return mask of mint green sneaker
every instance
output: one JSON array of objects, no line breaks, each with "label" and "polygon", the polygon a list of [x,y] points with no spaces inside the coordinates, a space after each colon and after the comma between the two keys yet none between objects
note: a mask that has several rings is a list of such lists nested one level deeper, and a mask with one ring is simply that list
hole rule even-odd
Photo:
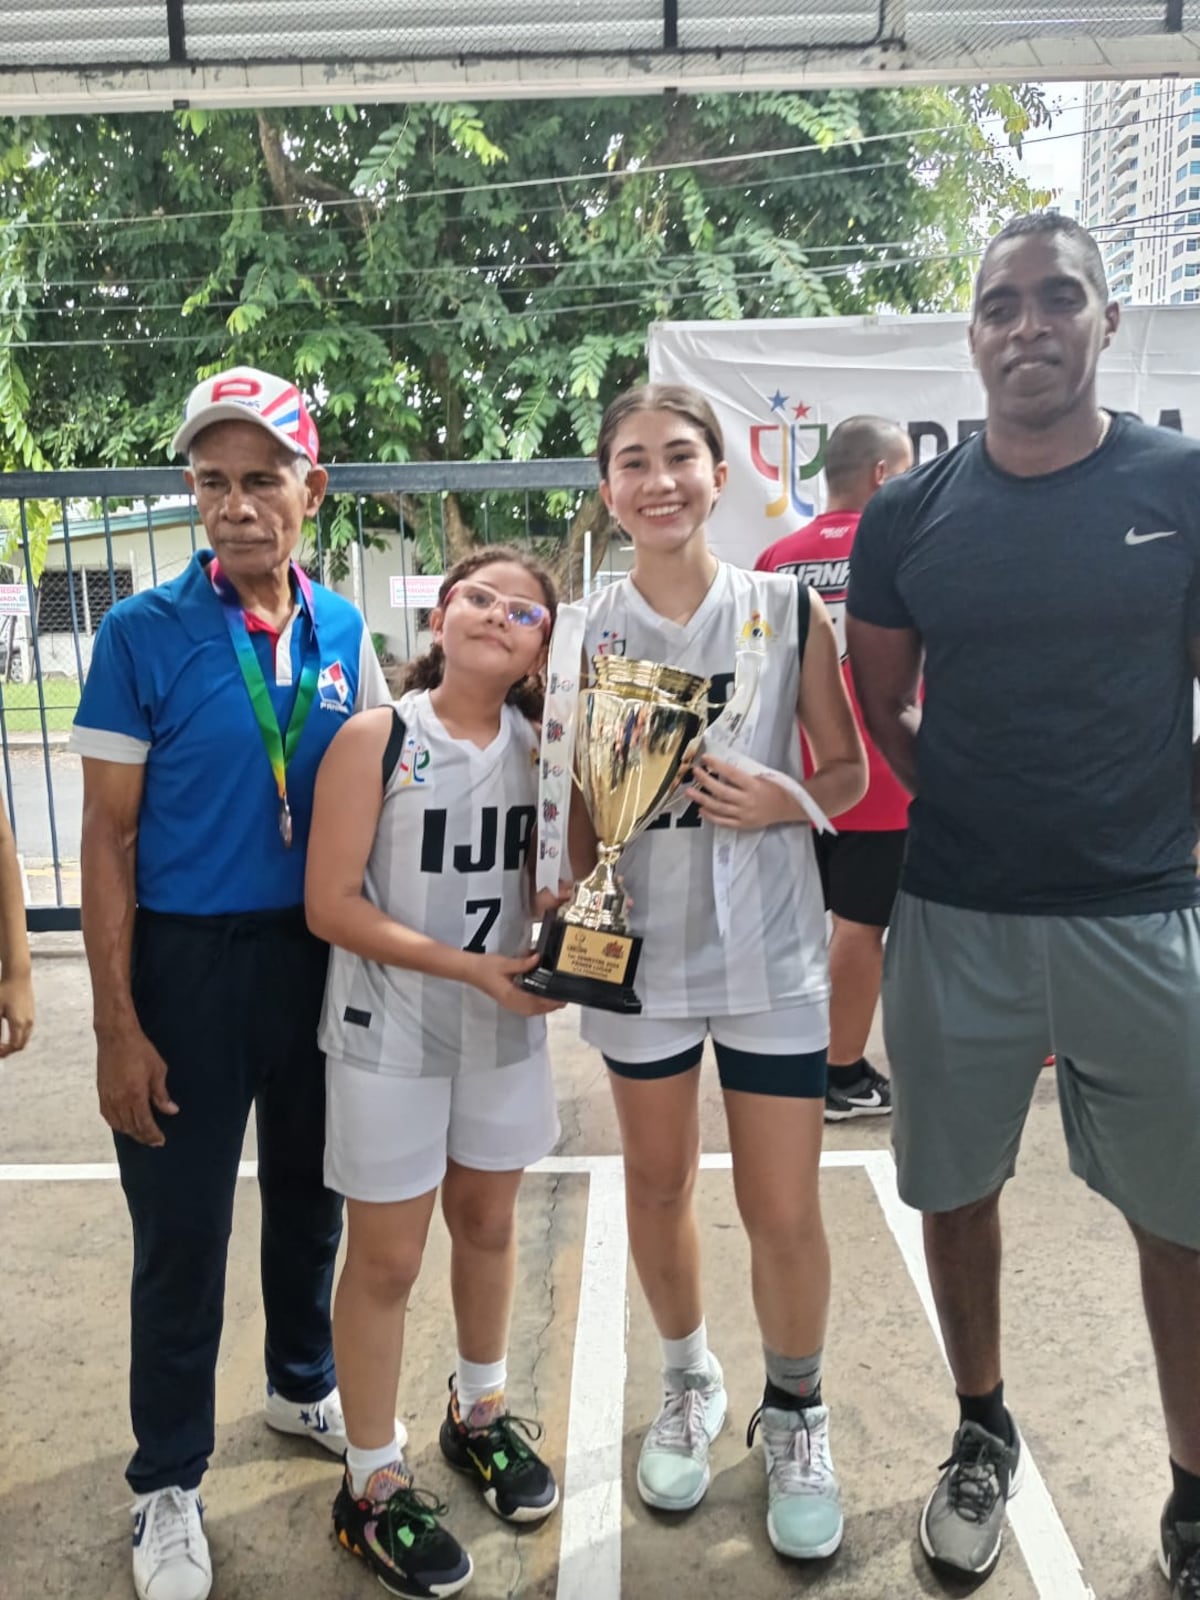
[{"label": "mint green sneaker", "polygon": [[768,1477],[767,1533],[774,1549],[783,1556],[803,1560],[831,1557],[843,1540],[844,1525],[840,1494],[830,1450],[828,1407],[817,1406],[795,1411],[763,1406],[753,1416],[747,1434],[747,1446],[752,1444],[755,1431],[761,1426],[761,1441]]},{"label": "mint green sneaker", "polygon": [[710,1484],[709,1447],[725,1423],[727,1400],[720,1363],[709,1351],[707,1373],[684,1373],[672,1370],[665,1372],[663,1404],[642,1443],[637,1472],[637,1486],[643,1502],[659,1510],[688,1511],[700,1503]]}]

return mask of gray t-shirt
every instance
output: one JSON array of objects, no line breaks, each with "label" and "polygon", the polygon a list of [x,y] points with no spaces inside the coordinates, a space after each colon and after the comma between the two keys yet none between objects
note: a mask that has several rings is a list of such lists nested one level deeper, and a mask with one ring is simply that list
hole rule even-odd
[{"label": "gray t-shirt", "polygon": [[1013,477],[989,461],[982,434],[884,486],[863,514],[851,560],[849,614],[878,626],[915,629],[923,641],[925,699],[917,750],[918,794],[912,808],[902,887],[913,895],[965,908],[1018,913],[1106,915],[1168,910],[1200,903],[1191,851],[1196,837],[1191,810],[1192,669],[1186,643],[1200,632],[1200,441],[1117,415],[1101,449],[1063,471],[1032,478]]}]

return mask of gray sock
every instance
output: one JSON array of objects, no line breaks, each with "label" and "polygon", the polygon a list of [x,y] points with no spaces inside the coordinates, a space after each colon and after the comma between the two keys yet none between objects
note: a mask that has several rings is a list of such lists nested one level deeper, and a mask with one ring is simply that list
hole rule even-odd
[{"label": "gray sock", "polygon": [[764,1347],[764,1353],[768,1392],[764,1402],[773,1405],[786,1396],[799,1401],[803,1407],[820,1403],[822,1359],[822,1348],[810,1355],[797,1357],[780,1355]]}]

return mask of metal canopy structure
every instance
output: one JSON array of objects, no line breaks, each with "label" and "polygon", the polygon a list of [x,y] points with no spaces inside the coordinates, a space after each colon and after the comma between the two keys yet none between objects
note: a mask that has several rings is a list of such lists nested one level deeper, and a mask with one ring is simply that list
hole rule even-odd
[{"label": "metal canopy structure", "polygon": [[741,8],[726,0],[457,0],[10,0],[0,13],[0,114],[373,101],[508,98],[899,83],[1188,75],[1200,69],[1200,0],[900,0],[750,0]]}]

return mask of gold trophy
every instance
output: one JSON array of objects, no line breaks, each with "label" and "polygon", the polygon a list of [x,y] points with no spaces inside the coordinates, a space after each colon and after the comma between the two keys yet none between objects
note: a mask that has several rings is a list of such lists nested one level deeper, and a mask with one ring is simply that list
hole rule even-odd
[{"label": "gold trophy", "polygon": [[643,940],[629,933],[624,892],[616,878],[616,865],[623,848],[652,822],[676,794],[681,770],[690,762],[706,723],[709,679],[652,662],[600,655],[593,660],[594,685],[581,691],[574,776],[585,801],[598,842],[598,861],[592,873],[577,885],[572,902],[544,921],[539,946],[540,964],[520,980],[524,988],[543,996],[629,1014],[643,1009],[632,986]]}]

